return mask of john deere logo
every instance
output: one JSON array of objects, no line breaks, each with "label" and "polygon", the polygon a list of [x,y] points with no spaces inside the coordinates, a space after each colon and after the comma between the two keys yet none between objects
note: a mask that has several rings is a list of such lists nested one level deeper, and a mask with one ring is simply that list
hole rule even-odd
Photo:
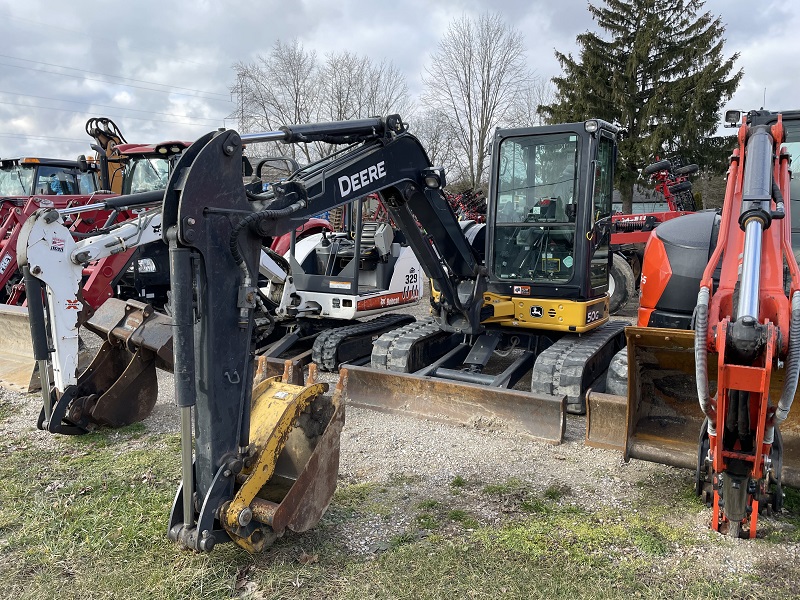
[{"label": "john deere logo", "polygon": [[542,318],[543,316],[543,308],[544,307],[535,305],[531,307],[530,312],[531,317],[536,318]]}]

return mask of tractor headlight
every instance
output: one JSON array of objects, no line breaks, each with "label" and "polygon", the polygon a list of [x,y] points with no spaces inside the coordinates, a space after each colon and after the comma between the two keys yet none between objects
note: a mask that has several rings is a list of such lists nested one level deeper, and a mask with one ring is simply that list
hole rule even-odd
[{"label": "tractor headlight", "polygon": [[156,265],[152,259],[148,258],[138,259],[137,263],[138,271],[141,273],[153,273],[157,271]]},{"label": "tractor headlight", "polygon": [[595,133],[598,129],[598,122],[595,120],[589,120],[585,122],[585,128],[586,132],[591,133]]}]

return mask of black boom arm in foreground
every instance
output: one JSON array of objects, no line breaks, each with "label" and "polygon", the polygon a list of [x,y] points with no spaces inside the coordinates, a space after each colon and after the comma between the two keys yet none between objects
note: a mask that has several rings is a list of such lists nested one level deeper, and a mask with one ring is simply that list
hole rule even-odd
[{"label": "black boom arm in foreground", "polygon": [[[217,520],[223,505],[233,497],[235,478],[247,453],[253,373],[251,338],[257,289],[258,258],[263,238],[291,231],[307,218],[371,193],[380,193],[390,214],[442,294],[440,321],[445,330],[475,333],[480,329],[479,316],[484,280],[477,260],[441,190],[445,182],[441,170],[433,168],[422,146],[406,129],[399,116],[347,122],[291,126],[275,132],[242,136],[234,131],[213,132],[199,139],[184,152],[170,178],[163,205],[163,236],[170,249],[176,400],[181,409],[183,483],[177,494],[170,521],[170,537],[195,550],[210,550],[214,543],[229,539]],[[256,194],[246,189],[241,178],[242,144],[265,141],[304,142],[318,141],[353,144],[328,158],[308,166],[275,186],[272,194]],[[195,450],[193,466],[191,406],[196,406],[194,421]]]}]

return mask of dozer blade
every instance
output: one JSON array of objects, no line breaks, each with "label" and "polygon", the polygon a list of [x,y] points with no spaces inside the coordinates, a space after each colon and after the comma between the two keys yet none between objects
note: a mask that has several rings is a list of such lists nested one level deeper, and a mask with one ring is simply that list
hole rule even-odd
[{"label": "dozer blade", "polygon": [[233,499],[226,505],[223,525],[236,543],[251,552],[259,552],[289,529],[296,532],[307,531],[316,525],[324,514],[334,494],[338,475],[341,433],[344,423],[344,407],[341,401],[341,384],[331,398],[324,396],[328,384],[314,384],[315,370],[311,365],[308,381],[304,387],[288,383],[290,365],[288,364],[282,381],[276,377],[263,380],[254,387],[250,423],[250,463],[236,479],[240,485]]},{"label": "dozer blade", "polygon": [[444,422],[463,424],[478,428],[506,430],[548,443],[557,444],[562,443],[566,424],[566,398],[474,384],[450,381],[437,378],[355,366],[340,368],[340,378],[348,404],[381,411]]},{"label": "dozer blade", "polygon": [[[704,416],[697,399],[694,348],[694,331],[651,328],[627,327],[626,331],[628,360],[628,398],[591,392],[588,399],[586,445],[621,450],[626,460],[633,458],[684,468],[695,469],[698,462],[698,443]],[[800,486],[800,419],[794,410],[781,426],[783,445],[782,482],[791,486]],[[771,397],[778,398],[783,385],[783,370],[774,370],[770,383]],[[708,366],[710,391],[713,396],[716,390],[717,361],[715,355],[709,354]]]},{"label": "dozer blade", "polygon": [[39,379],[34,356],[27,308],[13,305],[0,305],[0,385],[16,391],[31,392],[40,388]]}]

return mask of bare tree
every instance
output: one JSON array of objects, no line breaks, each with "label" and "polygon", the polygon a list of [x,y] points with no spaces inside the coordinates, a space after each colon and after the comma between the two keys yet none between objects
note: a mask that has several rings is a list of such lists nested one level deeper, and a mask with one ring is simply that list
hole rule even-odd
[{"label": "bare tree", "polygon": [[[319,66],[315,52],[305,50],[296,39],[288,44],[278,40],[268,56],[258,56],[256,62],[251,64],[239,63],[233,66],[237,74],[237,82],[232,91],[237,96],[238,102],[237,116],[239,120],[239,126],[243,131],[272,130],[288,123],[302,123],[316,120],[319,103]],[[306,162],[312,159],[308,147],[301,147]],[[295,159],[298,145],[291,145],[288,149]],[[278,155],[286,151],[286,146],[274,149]]]},{"label": "bare tree", "polygon": [[[271,130],[287,124],[334,120],[347,120],[404,111],[410,104],[405,77],[389,62],[373,63],[370,58],[346,52],[328,54],[321,63],[313,51],[306,51],[296,39],[289,43],[277,41],[268,56],[259,56],[254,63],[237,63],[234,67],[237,76],[236,83],[230,90],[237,98],[237,109],[233,116],[239,120],[239,127],[242,131]],[[293,144],[289,146],[270,144],[267,152],[274,155],[289,151],[295,159],[299,149],[302,153],[302,158],[307,162],[329,155],[335,148],[325,143]]]},{"label": "bare tree", "polygon": [[451,129],[446,121],[441,118],[435,111],[427,110],[409,120],[410,131],[419,139],[426,150],[431,163],[436,166],[444,167],[448,184],[465,179],[464,173],[458,160]]},{"label": "bare tree", "polygon": [[539,126],[545,124],[545,120],[538,110],[540,106],[546,105],[552,103],[554,98],[554,87],[549,79],[536,76],[535,75],[526,87],[521,92],[518,101],[513,108],[508,125],[512,127],[526,127]]},{"label": "bare tree", "polygon": [[505,23],[499,14],[483,13],[476,21],[463,16],[452,21],[430,62],[436,67],[425,67],[423,79],[426,89],[422,97],[423,104],[445,121],[452,132],[459,151],[463,154],[462,163],[471,187],[477,187],[484,180],[491,141],[490,136],[496,127],[509,122],[524,90],[531,81],[532,74],[526,62],[523,36],[519,31]]}]

